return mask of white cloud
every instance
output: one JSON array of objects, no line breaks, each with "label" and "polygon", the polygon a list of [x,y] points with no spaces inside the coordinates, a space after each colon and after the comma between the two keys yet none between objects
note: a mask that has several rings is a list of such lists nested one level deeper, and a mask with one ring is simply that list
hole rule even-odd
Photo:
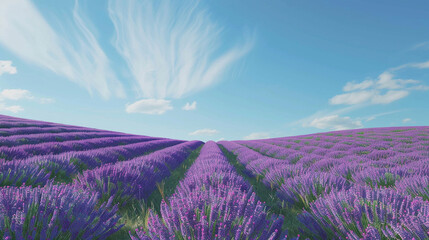
[{"label": "white cloud", "polygon": [[5,89],[0,92],[0,101],[9,100],[15,101],[22,100],[32,100],[42,104],[46,104],[53,103],[56,101],[52,98],[38,97],[33,96],[31,92],[27,90],[23,89]]},{"label": "white cloud", "polygon": [[124,92],[122,86],[115,76],[109,65],[109,60],[101,48],[96,39],[83,20],[79,11],[77,1],[73,13],[73,24],[70,26],[62,26],[67,28],[68,37],[59,35],[48,23],[31,1],[27,0],[6,0],[1,2],[0,15],[0,43],[5,47],[24,60],[39,66],[50,70],[59,75],[63,76],[85,88],[91,93],[96,90],[102,97],[107,98],[113,93],[118,96],[124,96]]},{"label": "white cloud", "polygon": [[398,100],[407,96],[409,92],[405,90],[392,90],[388,91],[384,94],[381,94],[379,90],[373,90],[369,91],[364,91],[348,93],[337,95],[330,99],[330,103],[334,105],[343,104],[351,105],[356,104],[370,103],[371,104],[387,104]]},{"label": "white cloud", "polygon": [[9,111],[15,113],[16,113],[20,112],[24,110],[21,106],[17,105],[11,105],[13,106],[8,106],[4,109]]},{"label": "white cloud", "polygon": [[366,80],[360,83],[350,82],[349,82],[344,86],[343,91],[348,91],[361,90],[366,89],[374,85],[374,82],[371,80]]},{"label": "white cloud", "polygon": [[34,98],[28,90],[22,89],[5,89],[0,92],[0,100],[15,100],[28,99],[32,99]]},{"label": "white cloud", "polygon": [[[140,1],[132,0],[127,1],[117,0],[110,0],[108,6],[109,15],[115,27],[116,32],[115,47],[125,60],[135,80],[135,87],[142,98],[164,99],[169,98],[179,98],[186,94],[201,90],[217,82],[230,66],[249,52],[253,46],[253,37],[249,37],[226,52],[219,52],[222,46],[221,36],[222,28],[216,25],[211,19],[207,10],[202,8],[200,1],[156,1],[144,0]],[[226,40],[231,43],[231,38]]]},{"label": "white cloud", "polygon": [[303,126],[305,127],[309,126],[321,129],[343,130],[347,129],[362,128],[363,126],[360,120],[354,120],[349,117],[341,117],[338,115],[329,115],[331,116],[327,116],[313,119],[308,125],[304,124]]},{"label": "white cloud", "polygon": [[401,121],[404,123],[406,123],[411,121],[413,119],[409,118],[406,118]]},{"label": "white cloud", "polygon": [[360,105],[356,104],[354,105],[349,105],[345,107],[338,109],[334,110],[330,110],[324,109],[325,110],[320,110],[309,116],[290,123],[290,126],[298,126],[300,125],[308,128],[311,122],[312,121],[317,118],[321,118],[326,116],[337,115],[344,115],[357,110],[363,107],[365,105]]},{"label": "white cloud", "polygon": [[373,96],[377,94],[377,92],[375,91],[368,91],[364,91],[354,92],[337,95],[330,99],[330,103],[335,105],[342,104],[349,104],[347,105],[359,104],[364,103],[370,101]]},{"label": "white cloud", "polygon": [[418,90],[423,91],[429,90],[429,86],[424,85],[421,81],[410,79],[405,79],[395,78],[394,72],[402,69],[411,68],[429,68],[429,61],[418,63],[408,63],[397,67],[391,68],[379,75],[376,80],[367,79],[361,82],[348,82],[343,88],[344,93],[336,95],[329,100],[330,104],[335,105],[349,105],[349,106],[333,111],[321,110],[310,116],[291,123],[292,126],[300,124],[304,127],[315,127],[321,129],[332,129],[337,130],[363,127],[361,119],[367,122],[375,119],[380,116],[396,113],[402,111],[400,110],[382,113],[358,119],[352,119],[349,117],[340,117],[340,116],[352,111],[365,107],[371,104],[388,104],[404,98],[414,91]]},{"label": "white cloud", "polygon": [[429,61],[425,62],[411,64],[411,66],[416,68],[423,69],[429,68]]},{"label": "white cloud", "polygon": [[421,85],[415,85],[420,83],[420,81],[411,79],[395,79],[393,73],[386,71],[379,75],[377,80],[366,80],[359,83],[349,82],[344,86],[343,91],[348,92],[346,93],[340,94],[333,97],[329,100],[330,104],[336,105],[343,104],[349,105],[362,104],[387,104],[403,98],[409,95],[410,91],[415,90],[429,90],[429,86]]},{"label": "white cloud", "polygon": [[376,83],[376,88],[381,89],[401,89],[406,87],[406,85],[411,84],[415,84],[419,83],[419,81],[411,79],[404,80],[402,79],[396,79],[392,78],[395,76],[391,73],[389,72],[385,72],[381,74],[380,74]]},{"label": "white cloud", "polygon": [[253,133],[252,133],[248,135],[243,137],[244,140],[250,140],[259,139],[263,139],[270,138],[270,134],[267,132],[255,132]]},{"label": "white cloud", "polygon": [[18,105],[14,105],[8,106],[5,102],[11,101],[15,101],[26,100],[35,101],[42,104],[53,103],[55,99],[47,98],[41,98],[33,96],[30,91],[23,89],[5,89],[0,92],[0,111],[9,111],[15,113],[23,111],[24,109],[22,106]]},{"label": "white cloud", "polygon": [[195,110],[196,108],[196,103],[197,105],[196,101],[193,101],[191,105],[188,101],[188,103],[185,103],[187,104],[183,106],[182,109],[188,111]]},{"label": "white cloud", "polygon": [[382,95],[378,94],[374,95],[371,100],[371,103],[376,104],[387,104],[398,100],[405,97],[409,94],[409,92],[404,90],[396,91],[392,90]]},{"label": "white cloud", "polygon": [[21,106],[17,105],[15,105],[9,106],[1,102],[0,103],[0,111],[7,111],[11,112],[16,113],[20,112],[24,110]]},{"label": "white cloud", "polygon": [[16,74],[17,72],[17,71],[16,67],[12,66],[12,61],[4,60],[0,60],[0,76],[5,73],[12,74]]},{"label": "white cloud", "polygon": [[189,135],[195,135],[206,136],[210,136],[214,135],[218,133],[218,131],[214,129],[201,129],[197,130],[193,132],[189,133]]},{"label": "white cloud", "polygon": [[156,115],[160,115],[173,108],[170,104],[170,100],[158,99],[143,99],[126,106],[126,112],[129,113],[139,113]]}]

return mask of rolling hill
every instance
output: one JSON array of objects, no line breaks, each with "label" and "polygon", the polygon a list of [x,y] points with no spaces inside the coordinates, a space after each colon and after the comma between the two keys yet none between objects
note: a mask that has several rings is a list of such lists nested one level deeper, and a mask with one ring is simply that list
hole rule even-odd
[{"label": "rolling hill", "polygon": [[347,130],[289,137],[256,140],[208,142],[179,140],[122,133],[18,118],[0,115],[0,238],[9,239],[306,239],[429,239],[429,127],[396,127]]}]

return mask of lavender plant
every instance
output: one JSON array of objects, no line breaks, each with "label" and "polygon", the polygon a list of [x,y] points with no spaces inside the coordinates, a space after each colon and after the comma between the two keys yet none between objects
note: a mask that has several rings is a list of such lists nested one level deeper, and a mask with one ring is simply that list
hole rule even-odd
[{"label": "lavender plant", "polygon": [[427,239],[429,236],[428,232],[429,226],[428,222],[429,204],[428,202],[419,197],[414,198],[408,195],[402,195],[391,189],[372,189],[360,186],[346,191],[335,192],[324,198],[320,198],[310,205],[310,211],[304,211],[299,217],[300,221],[309,229],[323,239],[343,239],[347,238],[354,239],[359,239],[370,236],[377,237],[374,239]]},{"label": "lavender plant", "polygon": [[208,142],[203,147],[199,156],[177,188],[175,193],[168,200],[161,203],[161,217],[151,212],[147,229],[141,228],[136,230],[136,236],[130,232],[131,239],[253,239],[279,239],[281,232],[282,218],[274,217],[268,219],[264,204],[256,200],[255,195],[244,180],[236,174],[233,168],[214,142]]},{"label": "lavender plant", "polygon": [[55,185],[51,183],[42,188],[40,187],[35,188],[24,186],[19,188],[13,187],[0,188],[0,236],[4,239],[100,239],[104,239],[108,236],[117,231],[121,226],[115,226],[120,217],[116,214],[117,210],[117,206],[112,206],[112,198],[107,202],[96,208],[98,201],[98,195],[94,193],[89,192],[66,185]]}]

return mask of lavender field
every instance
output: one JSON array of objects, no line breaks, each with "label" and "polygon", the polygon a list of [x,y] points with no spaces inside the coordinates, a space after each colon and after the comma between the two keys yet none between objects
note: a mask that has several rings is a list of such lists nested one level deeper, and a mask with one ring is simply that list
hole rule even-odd
[{"label": "lavender field", "polygon": [[429,127],[399,127],[347,130],[292,137],[242,141],[221,141],[217,142],[185,141],[154,137],[133,135],[108,131],[29,120],[0,115],[0,238],[6,239],[280,239],[429,239]]}]

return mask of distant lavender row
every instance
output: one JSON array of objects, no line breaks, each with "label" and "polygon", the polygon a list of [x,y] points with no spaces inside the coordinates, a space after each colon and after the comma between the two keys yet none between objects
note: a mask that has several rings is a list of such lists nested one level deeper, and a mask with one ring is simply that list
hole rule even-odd
[{"label": "distant lavender row", "polygon": [[126,199],[131,197],[138,199],[146,199],[149,195],[156,187],[156,183],[169,176],[171,171],[177,167],[188,157],[190,153],[203,143],[199,141],[191,141],[168,147],[150,154],[132,159],[127,161],[118,162],[114,164],[106,164],[92,170],[84,171],[83,174],[79,174],[75,179],[75,184],[82,188],[91,190],[99,193],[103,196],[113,196],[117,199]]},{"label": "distant lavender row", "polygon": [[63,127],[69,128],[68,127],[74,128],[91,129],[95,131],[101,131],[108,132],[108,131],[91,128],[77,126],[65,124],[54,123],[50,122],[42,121],[27,119],[20,118],[3,115],[0,114],[0,125],[3,124],[18,124],[27,125],[44,126]]},{"label": "distant lavender row", "polygon": [[28,158],[33,156],[58,154],[71,151],[83,151],[106,147],[112,146],[123,145],[140,142],[155,140],[160,138],[156,138],[141,136],[122,136],[120,137],[108,137],[87,139],[62,142],[49,142],[31,145],[24,145],[13,147],[0,147],[0,158],[8,160],[21,159]]},{"label": "distant lavender row", "polygon": [[42,124],[33,123],[17,122],[10,122],[0,121],[0,129],[5,128],[15,128],[20,127],[18,128],[33,127],[59,127],[59,125],[55,124],[44,123]]},{"label": "distant lavender row", "polygon": [[5,162],[0,165],[0,186],[18,186],[24,182],[30,182],[36,185],[44,185],[50,176],[55,176],[59,174],[66,176],[72,176],[77,174],[80,170],[93,169],[107,163],[114,163],[118,161],[124,161],[144,154],[150,151],[154,151],[177,144],[185,142],[177,140],[164,139],[125,145],[85,151],[71,152],[55,155],[38,156],[22,160],[16,160]]},{"label": "distant lavender row", "polygon": [[319,140],[323,142],[331,142],[333,143],[350,140],[369,139],[377,139],[381,138],[385,141],[390,141],[392,137],[401,138],[405,139],[411,136],[415,139],[421,139],[420,137],[427,139],[429,130],[429,126],[417,126],[413,127],[397,127],[375,128],[356,129],[319,133],[306,135],[286,137],[266,139],[254,140],[253,141],[271,142],[272,141],[280,141],[292,143],[293,142],[304,142],[308,140],[313,139]]},{"label": "distant lavender row", "polygon": [[26,119],[13,117],[4,115],[0,115],[0,123],[15,123],[30,124],[39,125],[48,124],[60,126],[70,126],[61,124],[48,122],[35,120]]},{"label": "distant lavender row", "polygon": [[282,160],[265,156],[260,153],[250,149],[237,143],[228,141],[220,141],[219,144],[221,144],[229,151],[237,155],[237,159],[246,169],[246,173],[251,177],[257,177],[262,178],[263,183],[270,188],[277,188],[281,185],[283,180],[285,180],[281,178],[291,177],[302,174],[306,172],[299,166],[294,167],[285,160]]},{"label": "distant lavender row", "polygon": [[67,185],[54,185],[50,183],[43,188],[23,187],[18,188],[14,187],[10,187],[0,188],[0,237],[3,239],[93,239],[104,239],[108,236],[117,231],[121,226],[115,226],[119,219],[117,212],[117,206],[112,206],[112,198],[107,202],[96,208],[98,201],[98,195],[90,192],[77,189]]},{"label": "distant lavender row", "polygon": [[368,159],[377,160],[381,158],[386,158],[393,157],[398,154],[404,153],[424,151],[429,151],[429,139],[426,146],[424,141],[419,141],[408,139],[408,143],[405,143],[400,140],[393,138],[392,141],[386,141],[370,139],[363,140],[359,139],[358,141],[350,139],[346,143],[340,142],[334,143],[330,143],[318,141],[306,140],[305,144],[299,143],[281,143],[270,141],[270,144],[260,141],[237,141],[236,143],[242,144],[258,151],[266,155],[277,158],[286,160],[291,163],[295,163],[305,155],[312,154],[315,156],[320,156],[332,158],[340,158],[346,156],[350,157],[354,156],[359,158],[363,156]]},{"label": "distant lavender row", "polygon": [[[280,198],[292,204],[298,203],[302,207],[307,207],[310,202],[333,191],[338,191],[343,189],[347,189],[353,184],[367,185],[373,187],[390,187],[394,186],[396,181],[405,177],[417,174],[429,174],[428,168],[416,167],[418,165],[422,166],[429,157],[428,152],[420,151],[416,153],[400,153],[390,157],[386,156],[380,155],[378,159],[346,155],[335,158],[320,156],[305,152],[301,152],[301,157],[296,161],[290,161],[270,158],[235,143],[227,142],[221,142],[227,149],[235,153],[252,176],[261,175],[266,186],[278,189],[278,194]],[[399,163],[403,164],[408,163],[413,164],[406,167],[402,166],[395,166]]]},{"label": "distant lavender row", "polygon": [[10,147],[13,146],[17,146],[27,144],[36,144],[46,142],[59,142],[73,140],[80,140],[93,138],[108,137],[131,136],[135,136],[133,135],[125,134],[121,133],[107,132],[68,132],[62,133],[43,133],[27,135],[27,134],[20,135],[16,135],[5,137],[0,137],[0,146],[6,146]]},{"label": "distant lavender row", "polygon": [[[28,127],[24,128],[16,128],[0,129],[0,136],[5,136],[28,134],[49,133],[70,132],[102,132],[101,130],[97,130],[88,128],[78,127],[48,127],[44,128],[36,127]],[[110,132],[108,131],[102,131],[105,132]]]},{"label": "distant lavender row", "polygon": [[236,154],[238,159],[246,168],[249,175],[261,177],[265,185],[277,190],[277,195],[280,201],[284,201],[292,206],[306,209],[299,217],[300,221],[320,239],[397,239],[428,239],[429,193],[429,127],[414,127],[412,128],[388,128],[345,131],[275,139],[249,141],[221,142],[228,150]]},{"label": "distant lavender row", "polygon": [[137,237],[130,233],[132,239],[173,239],[177,238],[184,239],[276,239],[280,236],[283,219],[274,217],[268,220],[264,204],[256,200],[255,194],[249,188],[249,184],[238,175],[214,142],[208,142],[203,147],[199,156],[186,174],[185,178],[181,181],[174,195],[169,198],[167,204],[164,200],[161,204],[162,219],[151,211],[148,223],[148,233],[144,232],[143,228],[136,230]]}]

